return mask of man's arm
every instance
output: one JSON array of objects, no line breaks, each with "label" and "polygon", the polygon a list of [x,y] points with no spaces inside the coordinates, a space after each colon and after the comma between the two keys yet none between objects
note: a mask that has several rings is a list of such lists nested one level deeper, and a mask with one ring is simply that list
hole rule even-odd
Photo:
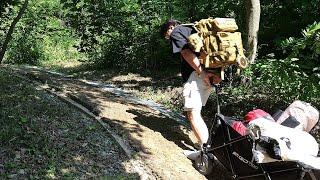
[{"label": "man's arm", "polygon": [[184,49],[180,52],[183,57],[183,59],[187,61],[190,66],[195,70],[197,74],[201,74],[203,71],[204,75],[204,79],[203,79],[205,83],[209,86],[211,85],[210,80],[209,78],[212,77],[213,83],[217,84],[221,82],[221,78],[218,76],[214,74],[210,73],[206,73],[202,67],[200,63],[200,61],[196,55],[189,49]]},{"label": "man's arm", "polygon": [[180,52],[183,57],[183,59],[187,61],[190,66],[199,74],[201,73],[203,69],[202,68],[200,64],[200,61],[194,53],[189,49],[184,49]]}]

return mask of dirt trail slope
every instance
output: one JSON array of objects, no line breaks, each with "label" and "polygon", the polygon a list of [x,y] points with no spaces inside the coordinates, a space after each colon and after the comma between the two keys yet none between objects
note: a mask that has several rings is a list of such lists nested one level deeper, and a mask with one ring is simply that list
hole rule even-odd
[{"label": "dirt trail slope", "polygon": [[[141,160],[152,175],[157,179],[208,179],[196,171],[191,162],[183,155],[182,150],[187,148],[180,141],[184,141],[189,144],[192,144],[191,140],[195,140],[191,134],[189,129],[164,115],[160,112],[143,105],[130,101],[127,99],[112,93],[104,91],[103,89],[89,85],[82,80],[62,76],[58,74],[54,74],[41,70],[33,68],[13,68],[16,73],[35,81],[48,85],[54,91],[66,93],[72,99],[85,107],[100,118],[112,128],[112,131],[122,138],[134,154],[133,158]],[[216,179],[224,179],[226,178],[222,175]]]}]

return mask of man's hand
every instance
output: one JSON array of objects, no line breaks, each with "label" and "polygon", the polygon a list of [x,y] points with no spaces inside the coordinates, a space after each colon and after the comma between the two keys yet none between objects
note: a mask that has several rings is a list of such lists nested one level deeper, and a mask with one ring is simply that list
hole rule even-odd
[{"label": "man's hand", "polygon": [[223,80],[219,77],[221,76],[214,73],[203,71],[202,70],[202,74],[201,74],[203,78],[204,83],[208,86],[211,86],[211,84],[218,84]]},{"label": "man's hand", "polygon": [[214,84],[219,84],[222,80],[220,74],[219,72],[219,74],[215,73],[208,73],[211,74],[210,79],[211,79],[211,83]]},{"label": "man's hand", "polygon": [[201,74],[200,74],[206,86],[211,86],[210,79],[210,78],[209,75],[210,77],[209,73],[205,72],[207,71],[202,71]]},{"label": "man's hand", "polygon": [[[181,54],[184,60],[186,60],[191,67],[195,70],[198,75],[201,75],[204,81],[207,86],[211,86],[210,78],[211,80],[212,78],[212,83],[217,84],[221,82],[220,74],[216,74],[209,72],[205,72],[205,70],[201,67],[200,62],[196,55],[189,49],[183,49],[181,52]],[[205,55],[204,53],[203,55]]]}]

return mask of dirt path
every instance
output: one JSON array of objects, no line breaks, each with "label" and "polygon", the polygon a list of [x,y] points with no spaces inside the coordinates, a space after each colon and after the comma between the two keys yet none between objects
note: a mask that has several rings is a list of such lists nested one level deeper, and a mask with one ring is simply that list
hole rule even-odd
[{"label": "dirt path", "polygon": [[[47,85],[57,92],[64,92],[68,94],[70,98],[83,105],[93,113],[101,118],[111,127],[113,132],[120,136],[130,148],[133,153],[133,158],[140,160],[144,163],[146,170],[152,174],[156,179],[208,179],[196,171],[191,162],[183,155],[182,150],[187,148],[180,142],[183,141],[191,145],[194,138],[190,133],[190,129],[178,123],[174,120],[169,118],[160,112],[143,105],[130,101],[126,98],[114,94],[106,91],[100,88],[89,85],[82,80],[64,77],[58,74],[52,74],[38,69],[26,68],[16,68],[15,71],[19,74],[36,81]],[[224,179],[222,176],[216,179]]]}]

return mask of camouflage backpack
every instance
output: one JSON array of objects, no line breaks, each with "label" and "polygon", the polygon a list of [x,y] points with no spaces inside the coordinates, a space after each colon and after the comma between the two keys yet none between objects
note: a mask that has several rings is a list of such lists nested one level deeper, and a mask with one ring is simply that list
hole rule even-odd
[{"label": "camouflage backpack", "polygon": [[209,18],[207,19],[203,19],[199,21],[194,23],[193,26],[197,32],[189,36],[188,41],[190,47],[196,52],[200,52],[200,61],[206,69],[215,68],[221,67],[223,73],[224,67],[231,65],[236,65],[241,68],[246,68],[248,64],[247,59],[244,54],[244,51],[242,43],[241,33],[235,31],[239,29],[234,18]]}]

